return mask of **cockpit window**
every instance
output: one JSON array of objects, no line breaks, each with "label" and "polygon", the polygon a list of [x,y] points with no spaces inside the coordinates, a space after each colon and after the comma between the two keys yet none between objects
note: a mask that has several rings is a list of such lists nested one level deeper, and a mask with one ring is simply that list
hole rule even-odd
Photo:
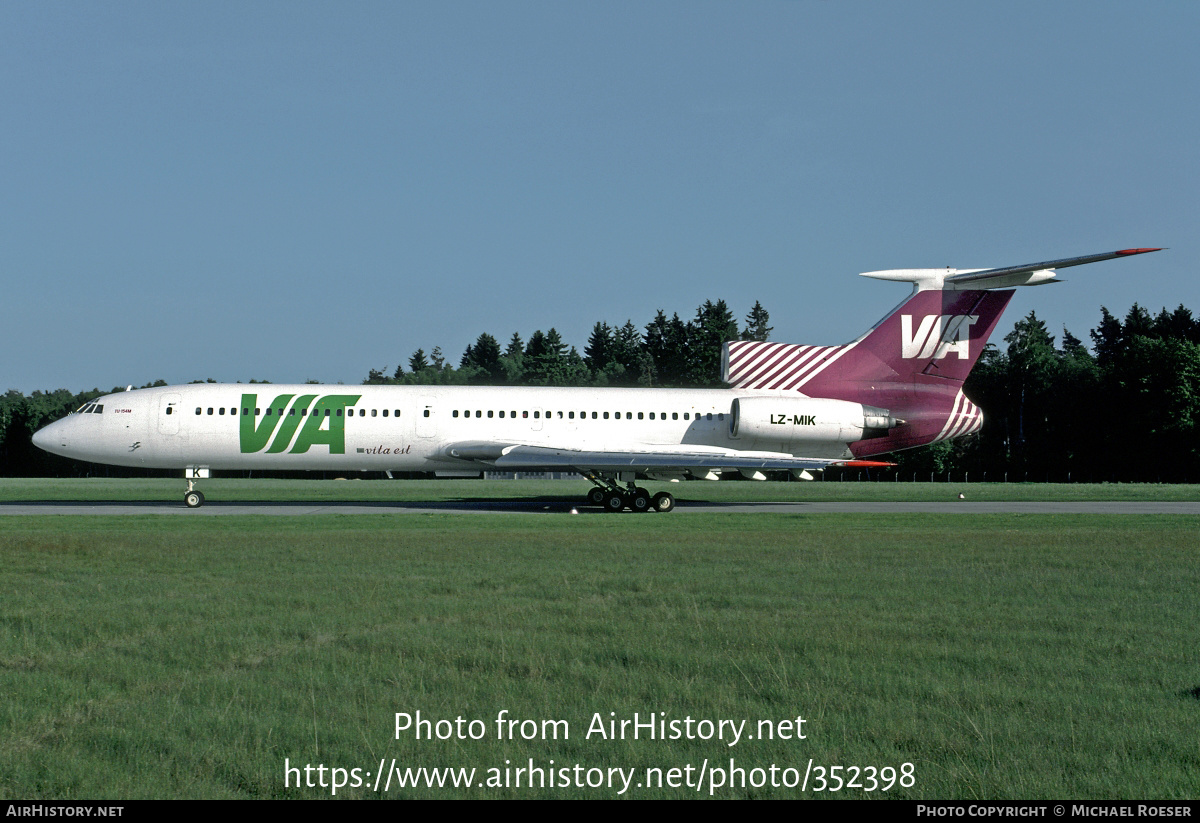
[{"label": "cockpit window", "polygon": [[79,408],[75,413],[85,414],[92,413],[103,413],[104,404],[97,404],[91,401],[90,401]]}]

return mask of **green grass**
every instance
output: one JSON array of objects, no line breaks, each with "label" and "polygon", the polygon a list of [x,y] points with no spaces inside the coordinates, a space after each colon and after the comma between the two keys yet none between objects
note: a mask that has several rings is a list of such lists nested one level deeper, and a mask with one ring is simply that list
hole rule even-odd
[{"label": "green grass", "polygon": [[[1200,791],[1200,655],[1194,633],[1200,606],[1200,518],[1184,516],[1055,516],[735,515],[551,518],[528,515],[380,515],[276,518],[0,517],[0,798],[320,797],[329,790],[284,787],[284,761],[376,771],[381,758],[405,766],[488,768],[523,765],[648,769],[720,764],[754,768],[914,764],[916,785],[886,793],[901,798],[1194,798]],[[592,715],[609,713],[742,720],[805,718],[805,741],[585,740]],[[480,741],[394,739],[394,714],[419,711],[427,718],[483,720],[488,734]],[[616,789],[443,789],[393,790],[391,797],[613,797]],[[493,721],[501,709],[518,719],[569,721],[569,740],[497,740]],[[798,789],[716,789],[719,797],[794,797]],[[697,797],[689,788],[636,788],[633,797]],[[337,796],[370,797],[370,790],[345,788]]]},{"label": "green grass", "polygon": [[[660,483],[645,481],[651,491],[668,490],[682,500],[743,502],[830,501],[942,501],[955,499],[961,491],[972,501],[1200,501],[1200,485],[1168,484],[917,483],[885,482],[706,482]],[[339,501],[449,501],[484,498],[580,500],[591,486],[587,481],[499,480],[299,480],[218,478],[200,481],[198,486],[210,501],[293,501],[316,502]],[[49,501],[181,501],[186,482],[181,479],[22,479],[0,478],[0,502]]]}]

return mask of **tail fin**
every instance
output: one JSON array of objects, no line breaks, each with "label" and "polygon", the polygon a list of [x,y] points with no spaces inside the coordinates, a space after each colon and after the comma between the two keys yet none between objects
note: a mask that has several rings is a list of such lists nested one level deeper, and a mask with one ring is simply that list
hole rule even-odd
[{"label": "tail fin", "polygon": [[1012,295],[1012,287],[1056,282],[1055,269],[1160,250],[1151,248],[1138,248],[1016,266],[985,270],[913,269],[867,272],[864,277],[914,283],[914,290],[909,298],[858,340],[845,345],[824,347],[738,341],[725,344],[723,355],[723,379],[734,388],[813,392],[823,392],[839,386],[885,383],[920,384],[928,380],[947,380],[961,384],[967,377]]},{"label": "tail fin", "polygon": [[839,346],[809,346],[743,341],[725,344],[723,379],[735,388],[795,391],[823,396],[837,396],[848,389],[885,383],[920,383],[927,379],[946,380],[962,383],[974,365],[1014,291],[946,291],[933,289],[918,290],[858,340]]},{"label": "tail fin", "polygon": [[807,346],[748,341],[726,342],[723,352],[723,379],[735,389],[787,391],[860,403],[883,409],[906,422],[881,436],[851,444],[851,450],[858,457],[916,446],[977,431],[982,425],[982,412],[963,395],[962,386],[1013,295],[1013,287],[1056,282],[1054,269],[1159,250],[1143,248],[988,270],[921,269],[868,272],[865,277],[914,283],[914,291],[906,300],[859,339],[841,346]]}]

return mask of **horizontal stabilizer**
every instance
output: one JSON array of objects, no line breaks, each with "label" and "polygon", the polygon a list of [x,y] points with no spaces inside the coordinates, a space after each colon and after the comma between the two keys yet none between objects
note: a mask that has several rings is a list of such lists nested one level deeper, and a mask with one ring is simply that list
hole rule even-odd
[{"label": "horizontal stabilizer", "polygon": [[1158,248],[1133,248],[1097,254],[991,269],[903,269],[867,272],[861,275],[877,279],[911,282],[920,290],[930,289],[953,290],[982,290],[1057,282],[1054,273],[1058,269],[1162,250]]}]

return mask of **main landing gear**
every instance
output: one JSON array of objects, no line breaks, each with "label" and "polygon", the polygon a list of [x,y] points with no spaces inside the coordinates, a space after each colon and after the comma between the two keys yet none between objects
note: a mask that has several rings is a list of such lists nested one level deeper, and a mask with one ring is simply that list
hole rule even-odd
[{"label": "main landing gear", "polygon": [[[637,486],[630,474],[618,478],[595,474],[584,475],[596,485],[587,495],[587,502],[593,505],[600,506],[609,512],[618,512],[628,509],[635,512],[655,511],[665,513],[675,508],[675,498],[667,492],[660,492],[652,496],[646,489]],[[625,489],[620,486],[621,480],[626,482]]]}]

